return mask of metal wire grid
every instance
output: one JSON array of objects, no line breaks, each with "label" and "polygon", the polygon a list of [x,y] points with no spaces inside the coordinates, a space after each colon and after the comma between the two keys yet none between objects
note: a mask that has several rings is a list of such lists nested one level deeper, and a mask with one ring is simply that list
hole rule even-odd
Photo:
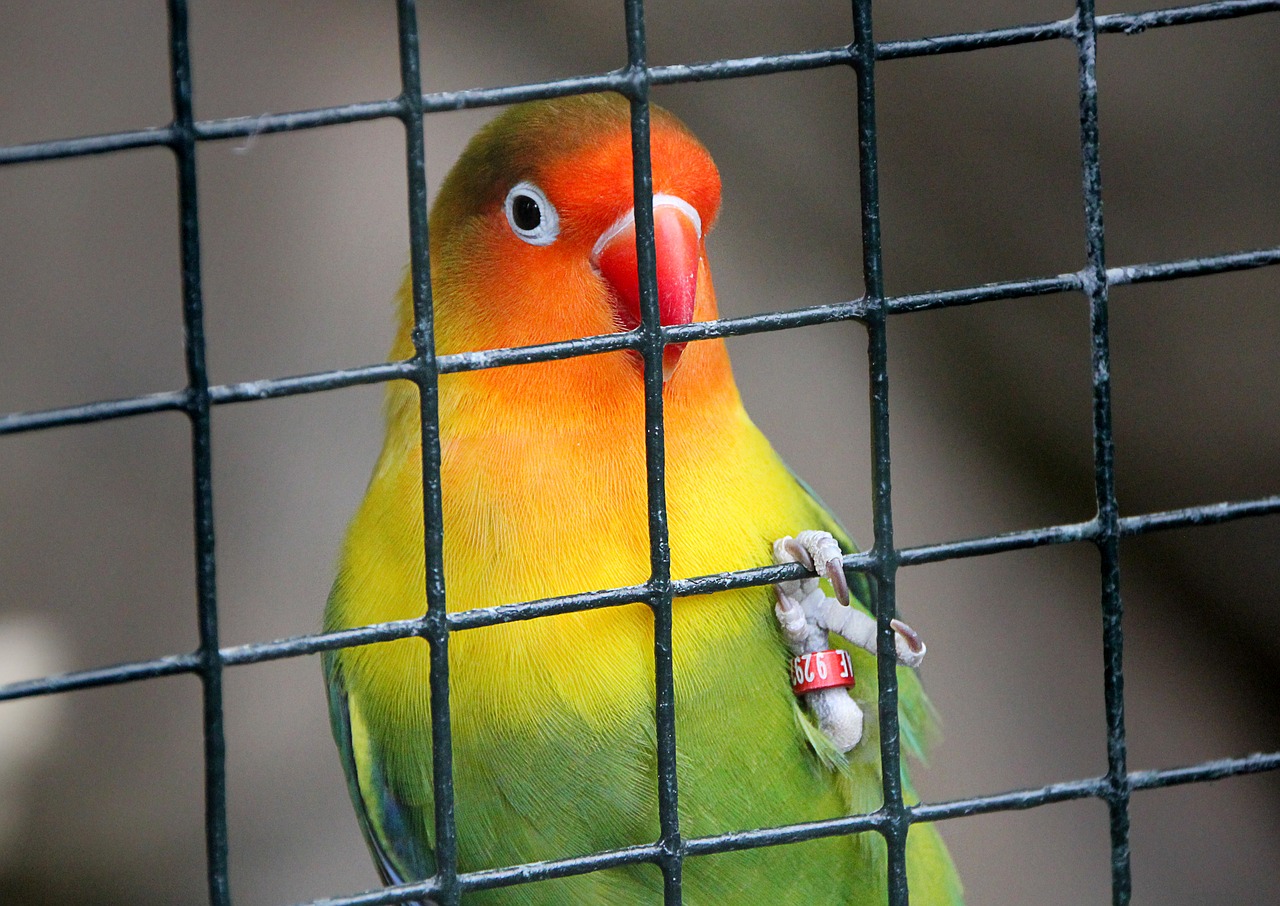
[{"label": "metal wire grid", "polygon": [[[1066,20],[903,41],[875,43],[870,0],[853,0],[853,43],[826,50],[657,67],[647,66],[643,0],[625,0],[628,64],[618,71],[533,84],[422,94],[415,0],[397,0],[402,94],[390,100],[263,116],[196,122],[193,113],[187,2],[168,0],[173,121],[170,126],[0,148],[0,165],[162,146],[174,151],[178,175],[187,386],[181,390],[0,417],[0,436],[159,411],[182,411],[191,423],[199,648],[192,652],[0,685],[0,701],[195,672],[203,682],[208,902],[229,905],[222,673],[228,667],[418,635],[430,644],[437,875],[424,882],[315,902],[312,906],[374,906],[428,896],[442,904],[456,904],[463,893],[649,861],[663,869],[666,903],[680,903],[682,861],[688,857],[844,834],[877,832],[886,840],[890,902],[907,904],[905,841],[910,824],[1089,798],[1103,799],[1110,807],[1112,903],[1130,902],[1129,801],[1132,792],[1280,769],[1280,751],[1167,770],[1129,772],[1126,762],[1118,547],[1121,537],[1280,513],[1280,495],[1123,517],[1115,501],[1108,345],[1108,291],[1111,286],[1177,279],[1280,264],[1280,247],[1108,269],[1105,262],[1095,75],[1097,37],[1279,11],[1280,0],[1227,0],[1133,14],[1095,15],[1093,0],[1078,0],[1076,14]],[[679,828],[671,638],[673,598],[769,583],[801,574],[797,564],[672,580],[663,485],[662,345],[847,320],[863,323],[868,335],[875,545],[845,558],[845,567],[869,575],[877,592],[883,805],[877,812],[809,823],[684,839]],[[199,142],[388,117],[403,121],[406,133],[415,355],[402,362],[211,387],[205,361],[196,161]],[[423,122],[427,113],[605,90],[620,92],[630,100],[643,324],[632,332],[520,348],[435,356],[432,331]],[[420,388],[427,607],[421,618],[225,648],[218,646],[209,414],[213,405],[273,398],[393,379],[410,379]],[[560,613],[643,602],[654,610],[660,837],[653,843],[582,856],[468,873],[458,871],[453,803],[447,645],[452,632]],[[670,327],[659,327],[652,228],[648,98],[651,86],[840,66],[852,66],[856,75],[864,296],[855,300],[781,312]],[[904,566],[1075,541],[1099,548],[1108,764],[1106,775],[938,804],[906,805],[902,799],[893,631],[895,571]],[[651,578],[639,585],[447,614],[443,576],[437,379],[441,375],[622,349],[637,350],[644,358]],[[1087,257],[1079,273],[886,298],[880,252],[874,79],[876,62],[1059,39],[1071,40],[1077,48]],[[893,543],[886,332],[888,315],[1055,293],[1083,293],[1090,303],[1096,516],[1089,521],[899,550]]]}]

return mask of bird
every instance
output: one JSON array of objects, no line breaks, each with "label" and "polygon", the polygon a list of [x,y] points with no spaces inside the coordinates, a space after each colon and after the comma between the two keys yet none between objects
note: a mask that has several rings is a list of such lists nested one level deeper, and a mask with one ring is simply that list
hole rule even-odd
[{"label": "bird", "polygon": [[[457,864],[464,873],[651,843],[659,837],[653,611],[636,602],[453,631],[448,646]],[[634,348],[442,375],[438,387],[444,588],[449,612],[646,583],[651,574],[642,357]],[[438,355],[532,345],[634,330],[641,324],[629,102],[618,94],[598,93],[527,102],[507,108],[476,133],[440,186],[428,220],[435,350]],[[792,653],[780,627],[781,584],[678,597],[671,606],[680,833],[684,839],[872,812],[882,805],[875,655],[833,639],[857,675],[846,695],[870,715],[851,750],[835,745],[793,689]],[[671,576],[676,579],[771,565],[775,542],[809,531],[854,551],[848,535],[823,503],[791,472],[745,412],[722,338],[665,345],[662,393]],[[333,732],[359,822],[384,883],[411,883],[435,873],[428,642],[413,637],[325,651],[322,658]],[[326,632],[423,616],[425,599],[420,412],[417,385],[404,380],[387,384],[384,445],[343,543],[324,619]],[[685,904],[881,904],[887,899],[885,841],[875,831],[685,858],[681,888]],[[660,321],[669,326],[718,318],[706,244],[720,206],[720,175],[708,151],[674,114],[650,105],[652,207]],[[474,904],[634,904],[662,902],[663,873],[648,862],[466,893]],[[963,893],[952,860],[934,825],[913,824],[907,839],[907,876],[912,904],[959,904]],[[920,756],[936,720],[914,669],[897,667],[903,749]],[[414,356],[410,277],[400,289],[392,359]],[[867,614],[868,582],[851,572],[853,613]],[[793,541],[782,558],[806,560]]]}]

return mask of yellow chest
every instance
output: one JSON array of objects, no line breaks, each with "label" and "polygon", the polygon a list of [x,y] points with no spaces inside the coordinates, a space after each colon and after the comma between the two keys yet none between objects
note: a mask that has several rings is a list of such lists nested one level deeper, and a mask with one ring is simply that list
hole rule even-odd
[{"label": "yellow chest", "polygon": [[[447,438],[442,448],[445,582],[448,610],[457,611],[645,583],[649,576],[650,558],[643,437],[582,432],[528,438],[494,434]],[[541,717],[550,702],[597,725],[630,720],[651,709],[653,682],[653,619],[647,604],[602,608],[457,632],[450,638],[451,700],[460,726],[519,722],[535,688]],[[714,446],[669,438],[666,488],[673,578],[680,578],[768,564],[772,539],[814,525],[814,506],[744,415],[735,430],[719,432]],[[408,445],[398,461],[384,461],[352,526],[328,622],[329,628],[419,616],[424,608],[420,475],[417,450]],[[759,590],[676,600],[674,653],[679,681],[698,682],[697,664],[716,646],[740,643],[744,631],[759,636],[772,600]],[[425,696],[426,646],[419,639],[355,650],[345,658],[354,683],[382,689],[393,699],[417,676]],[[401,717],[417,723],[427,717],[425,701]],[[756,643],[777,644],[771,636]]]}]

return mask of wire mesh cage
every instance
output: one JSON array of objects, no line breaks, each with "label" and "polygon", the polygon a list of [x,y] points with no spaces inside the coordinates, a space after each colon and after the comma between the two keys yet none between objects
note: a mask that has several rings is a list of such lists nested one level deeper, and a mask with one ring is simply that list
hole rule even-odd
[{"label": "wire mesh cage", "polygon": [[[841,834],[875,833],[885,840],[890,901],[908,903],[905,839],[909,826],[1081,800],[1100,801],[1107,810],[1110,897],[1126,904],[1134,894],[1129,823],[1135,793],[1273,770],[1280,765],[1280,751],[1206,760],[1171,769],[1132,770],[1128,758],[1121,575],[1122,543],[1158,532],[1202,527],[1280,513],[1280,496],[1251,494],[1226,502],[1130,512],[1119,507],[1112,405],[1112,296],[1116,289],[1265,268],[1280,262],[1277,246],[1116,263],[1106,253],[1101,159],[1108,144],[1098,116],[1107,85],[1098,78],[1098,41],[1280,11],[1280,3],[1240,0],[1139,12],[1100,13],[1084,0],[1064,19],[919,38],[878,41],[869,0],[853,2],[847,43],[825,49],[659,65],[650,62],[643,0],[624,3],[625,66],[617,70],[485,89],[424,92],[419,14],[411,0],[396,3],[400,93],[392,99],[261,115],[198,119],[193,100],[199,91],[191,62],[200,52],[184,1],[168,3],[168,62],[173,120],[168,126],[0,146],[0,174],[42,161],[164,150],[178,165],[177,251],[186,377],[182,388],[0,415],[0,436],[177,412],[189,422],[198,646],[192,651],[22,679],[0,686],[0,701],[62,695],[77,690],[190,674],[200,679],[206,885],[210,904],[229,904],[237,835],[228,816],[227,681],[233,667],[296,658],[340,647],[420,636],[430,644],[437,875],[422,883],[323,900],[327,905],[458,900],[471,891],[648,862],[662,871],[666,903],[680,903],[684,861],[719,853]],[[662,344],[853,323],[866,340],[871,547],[846,558],[846,568],[865,573],[877,589],[882,654],[890,651],[899,572],[930,564],[1064,544],[1096,550],[1094,598],[1101,620],[1104,771],[995,794],[966,794],[947,800],[908,806],[901,787],[896,678],[890,657],[881,657],[879,674],[884,806],[874,812],[800,826],[752,828],[700,839],[681,834],[671,645],[672,609],[682,596],[769,583],[798,571],[782,567],[675,580],[671,575],[664,483]],[[827,71],[852,72],[848,109],[850,174],[856,173],[858,239],[849,240],[846,255],[860,262],[862,285],[857,297],[673,327],[658,327],[651,219],[638,203],[644,324],[634,332],[566,341],[545,346],[437,356],[434,349],[427,235],[427,143],[433,115],[586,92],[615,91],[630,100],[636,199],[652,194],[649,166],[649,104],[652,92],[674,86]],[[458,867],[451,773],[448,648],[451,634],[514,620],[639,602],[654,611],[660,837],[626,849],[466,873]],[[392,381],[413,381],[420,391],[427,577],[423,619],[228,646],[223,637],[215,539],[215,414],[227,406]],[[443,570],[439,432],[436,389],[441,376],[620,349],[636,350],[645,360],[647,466],[652,574],[645,584],[492,609],[447,612]],[[211,381],[201,212],[211,200],[201,191],[196,159],[211,142],[266,143],[278,134],[386,120],[402,126],[416,352],[409,360],[228,383]],[[882,120],[889,111],[877,93],[878,77],[896,62],[1021,46],[1071,47],[1078,133],[1074,179],[1082,173],[1083,249],[1067,273],[924,292],[888,293],[881,204]],[[1093,517],[939,543],[905,545],[895,539],[895,484],[891,483],[890,324],[909,314],[1060,296],[1087,304],[1088,320],[1066,351],[1088,367],[1091,407]]]}]

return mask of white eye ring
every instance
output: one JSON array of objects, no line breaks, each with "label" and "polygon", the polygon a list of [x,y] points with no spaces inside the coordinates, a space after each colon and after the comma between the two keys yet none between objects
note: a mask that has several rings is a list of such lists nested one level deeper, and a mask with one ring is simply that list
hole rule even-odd
[{"label": "white eye ring", "polygon": [[536,246],[547,246],[558,238],[560,228],[558,211],[539,187],[528,181],[521,181],[508,192],[504,205],[507,220],[513,232],[526,243]]}]

